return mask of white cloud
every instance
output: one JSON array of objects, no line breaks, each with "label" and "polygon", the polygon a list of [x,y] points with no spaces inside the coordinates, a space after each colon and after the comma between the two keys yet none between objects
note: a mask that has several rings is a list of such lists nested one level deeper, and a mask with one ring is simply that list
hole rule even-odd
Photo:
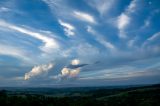
[{"label": "white cloud", "polygon": [[117,26],[120,32],[119,35],[120,38],[126,38],[126,36],[125,31],[124,31],[126,27],[130,22],[130,17],[127,15],[123,13],[118,17],[117,22]]},{"label": "white cloud", "polygon": [[94,56],[99,54],[100,53],[99,48],[95,47],[97,46],[91,45],[90,43],[84,42],[82,42],[76,45],[74,45],[70,48],[66,48],[68,49],[64,50],[61,52],[62,56],[66,58],[67,57],[72,57],[72,54],[75,54],[79,56],[77,57],[83,58],[87,58],[85,57],[89,58],[94,57]]},{"label": "white cloud", "polygon": [[10,9],[5,7],[0,7],[0,12],[6,12],[10,11]]},{"label": "white cloud", "polygon": [[128,49],[131,49],[132,47],[132,50],[138,51],[139,47],[140,46],[136,44],[138,43],[140,39],[139,36],[135,36],[135,37],[129,39],[127,42]]},{"label": "white cloud", "polygon": [[22,60],[29,61],[30,61],[30,58],[27,56],[30,54],[26,54],[28,53],[21,48],[16,47],[11,45],[8,45],[0,43],[0,55],[6,55],[18,58]]},{"label": "white cloud", "polygon": [[131,16],[130,18],[131,13],[135,12],[136,6],[137,8],[137,2],[136,4],[137,0],[134,0],[130,2],[130,3],[127,7],[124,12],[123,12],[118,16],[117,20],[116,24],[117,22],[117,27],[119,31],[119,37],[122,38],[126,38],[127,37],[126,32],[125,30],[130,23],[131,21]]},{"label": "white cloud", "polygon": [[129,47],[133,47],[134,43],[135,43],[135,39],[132,39],[128,41],[128,45]]},{"label": "white cloud", "polygon": [[26,29],[22,27],[17,26],[6,22],[2,20],[0,20],[0,26],[13,30],[19,32],[30,36],[36,39],[40,40],[45,44],[39,48],[41,49],[41,50],[45,52],[49,53],[54,49],[58,49],[59,47],[58,43],[55,39],[42,34],[38,32],[36,32]]},{"label": "white cloud", "polygon": [[127,25],[128,23],[129,25],[130,18],[125,14],[121,14],[118,18],[117,22],[118,20],[117,24],[118,22],[118,27],[120,30],[125,28]]},{"label": "white cloud", "polygon": [[91,1],[87,1],[88,4],[92,7],[96,9],[100,14],[100,15],[104,15],[106,13],[110,10],[114,3],[114,0],[100,0],[102,1],[97,0],[93,0]]},{"label": "white cloud", "polygon": [[71,64],[74,65],[78,65],[80,62],[80,60],[76,59],[75,59],[71,61]]},{"label": "white cloud", "polygon": [[160,38],[160,32],[158,32],[154,34],[147,39],[142,43],[142,50],[145,51],[149,51],[150,52],[151,51],[153,53],[159,53],[160,50],[159,45],[152,44],[154,43],[152,42],[158,41]]},{"label": "white cloud", "polygon": [[61,20],[59,20],[59,24],[64,27],[64,30],[67,36],[74,36],[75,34],[74,29],[75,31],[75,27],[72,25]]},{"label": "white cloud", "polygon": [[86,58],[92,57],[99,54],[99,49],[92,45],[88,43],[81,43],[83,44],[79,44],[77,48],[76,46],[76,51],[77,51],[79,56],[82,57],[80,56],[84,57],[82,56],[88,57]]},{"label": "white cloud", "polygon": [[157,10],[153,10],[144,21],[144,25],[140,28],[143,29],[150,26],[152,24],[152,20],[155,15],[160,13],[160,10],[156,9]]},{"label": "white cloud", "polygon": [[98,39],[96,40],[101,41],[99,42],[107,48],[109,48],[113,50],[114,49],[115,49],[114,45],[109,42],[108,42],[103,39]]},{"label": "white cloud", "polygon": [[95,24],[96,22],[93,16],[90,15],[90,14],[78,11],[74,11],[73,14],[77,19],[91,23]]},{"label": "white cloud", "polygon": [[[57,79],[61,81],[62,80],[64,80],[73,79],[77,77],[80,71],[80,68],[76,68],[72,69],[65,67],[61,70],[61,73],[57,75],[52,77],[53,79]],[[73,65],[79,65],[80,61],[81,60],[76,59],[73,59],[70,64]]]},{"label": "white cloud", "polygon": [[154,34],[146,40],[151,41],[158,39],[156,38],[160,37],[160,32],[158,32]]},{"label": "white cloud", "polygon": [[135,12],[135,10],[137,5],[136,1],[137,3],[137,0],[132,0],[128,7],[127,6],[127,10],[125,10],[129,13]]},{"label": "white cloud", "polygon": [[70,77],[74,78],[79,74],[80,70],[81,69],[76,68],[78,69],[74,69],[70,71]]},{"label": "white cloud", "polygon": [[115,46],[111,43],[103,39],[105,38],[101,37],[101,35],[100,35],[89,26],[87,28],[87,31],[96,37],[95,39],[101,44],[107,48],[111,49],[109,50],[114,50],[115,48]]},{"label": "white cloud", "polygon": [[53,77],[53,79],[57,79],[61,81],[61,80],[65,80],[72,79],[76,78],[80,71],[80,69],[78,68],[74,69],[64,68],[60,71],[62,72],[56,76]]},{"label": "white cloud", "polygon": [[32,77],[40,75],[43,73],[45,73],[49,71],[49,70],[53,68],[54,65],[51,63],[42,65],[36,66],[34,66],[30,72],[26,73],[25,74],[24,79],[27,80],[31,78]]},{"label": "white cloud", "polygon": [[67,68],[63,68],[61,71],[62,76],[66,76],[69,75],[69,69]]}]

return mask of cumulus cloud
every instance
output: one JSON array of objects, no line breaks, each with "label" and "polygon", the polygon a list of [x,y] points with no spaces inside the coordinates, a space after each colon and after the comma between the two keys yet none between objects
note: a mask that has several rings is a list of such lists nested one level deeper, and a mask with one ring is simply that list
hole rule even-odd
[{"label": "cumulus cloud", "polygon": [[74,69],[64,68],[61,70],[61,74],[59,74],[59,78],[61,79],[65,79],[76,78],[80,71],[80,69],[76,68],[78,69]]},{"label": "cumulus cloud", "polygon": [[80,60],[76,59],[72,60],[69,66],[62,67],[64,68],[61,70],[61,73],[55,76],[53,76],[53,79],[57,79],[61,81],[62,80],[75,79],[78,75],[80,71],[80,67],[82,66],[78,67],[73,67],[75,68],[71,67],[73,68],[68,67],[71,65],[75,66],[80,65]]},{"label": "cumulus cloud", "polygon": [[95,24],[96,22],[93,16],[87,13],[78,11],[74,11],[73,13],[73,17],[74,16],[78,19],[84,21]]},{"label": "cumulus cloud", "polygon": [[75,27],[72,25],[61,20],[58,21],[60,25],[64,27],[64,32],[65,30],[66,35],[70,37],[70,36],[74,36],[75,34],[74,29],[75,31]]},{"label": "cumulus cloud", "polygon": [[59,44],[58,43],[55,39],[42,34],[41,33],[32,31],[25,28],[14,25],[6,22],[2,20],[0,20],[0,26],[13,30],[27,35],[39,40],[40,40],[45,44],[42,46],[40,46],[40,49],[45,52],[49,53],[54,49],[58,49],[59,48]]},{"label": "cumulus cloud", "polygon": [[43,73],[45,73],[49,71],[49,70],[53,68],[54,65],[51,63],[42,65],[36,66],[34,66],[30,72],[26,73],[25,72],[24,80],[28,80],[32,77],[40,75]]},{"label": "cumulus cloud", "polygon": [[80,71],[80,69],[78,68],[74,69],[64,68],[61,70],[61,74],[60,74],[56,77],[60,80],[63,80],[72,79],[76,78]]},{"label": "cumulus cloud", "polygon": [[80,60],[76,59],[75,59],[71,61],[71,64],[74,65],[78,65],[80,62]]}]

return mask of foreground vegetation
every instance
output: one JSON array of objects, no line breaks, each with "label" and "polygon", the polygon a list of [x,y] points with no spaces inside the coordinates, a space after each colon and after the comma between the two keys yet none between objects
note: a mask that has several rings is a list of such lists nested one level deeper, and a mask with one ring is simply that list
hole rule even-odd
[{"label": "foreground vegetation", "polygon": [[[37,89],[37,91],[36,92],[31,90],[25,91],[27,90],[17,90],[11,91],[1,90],[0,93],[0,106],[160,106],[160,85],[156,85],[152,86],[141,87],[127,88],[109,88],[111,89],[105,88],[95,88],[97,89],[89,88],[83,88],[76,90],[72,90],[75,88],[59,90],[51,89],[47,90],[50,92],[41,92],[43,91]],[[67,93],[65,95],[64,91],[65,92]]]}]

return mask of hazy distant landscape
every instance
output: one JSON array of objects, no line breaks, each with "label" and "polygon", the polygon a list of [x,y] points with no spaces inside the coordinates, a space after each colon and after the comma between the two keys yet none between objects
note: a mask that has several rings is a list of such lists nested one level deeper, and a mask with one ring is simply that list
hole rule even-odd
[{"label": "hazy distant landscape", "polygon": [[160,84],[156,84],[158,85],[129,86],[125,86],[95,87],[88,87],[58,88],[0,88],[0,106],[51,106],[160,106],[159,97],[160,99]]}]

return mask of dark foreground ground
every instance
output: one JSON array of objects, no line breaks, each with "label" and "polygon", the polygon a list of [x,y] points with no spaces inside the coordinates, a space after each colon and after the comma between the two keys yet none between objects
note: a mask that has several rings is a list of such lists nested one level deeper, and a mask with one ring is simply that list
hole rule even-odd
[{"label": "dark foreground ground", "polygon": [[154,85],[139,87],[134,86],[112,87],[100,87],[70,88],[60,88],[54,89],[56,88],[0,88],[0,106],[160,106],[160,84],[156,84],[158,85]]}]

